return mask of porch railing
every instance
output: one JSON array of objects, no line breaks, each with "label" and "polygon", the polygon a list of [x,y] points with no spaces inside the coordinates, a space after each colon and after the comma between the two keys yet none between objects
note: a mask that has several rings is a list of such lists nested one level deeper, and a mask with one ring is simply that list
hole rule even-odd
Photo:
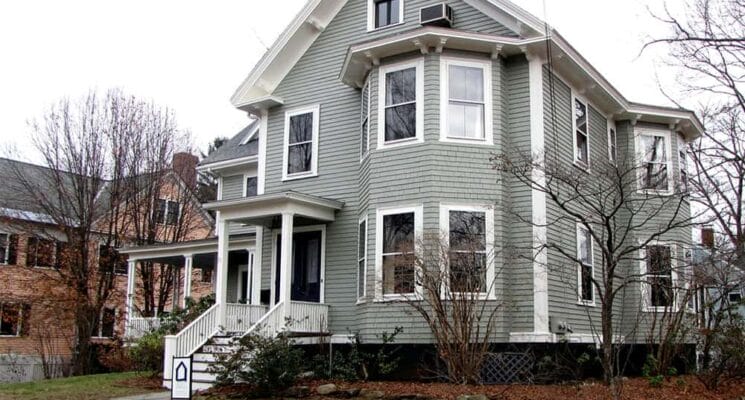
[{"label": "porch railing", "polygon": [[283,302],[279,302],[270,309],[255,323],[244,333],[244,336],[254,333],[262,333],[268,336],[273,336],[283,329],[284,325],[283,316],[284,304]]},{"label": "porch railing", "polygon": [[218,324],[219,310],[219,305],[215,304],[205,312],[179,332],[177,335],[173,336],[174,348],[174,352],[173,356],[188,356],[198,349],[209,339],[216,333],[219,328]]},{"label": "porch railing", "polygon": [[127,325],[127,329],[126,336],[132,339],[137,339],[150,332],[154,331],[160,327],[160,319],[156,317],[134,317],[129,320]]},{"label": "porch railing", "polygon": [[287,318],[291,319],[289,330],[293,332],[302,333],[323,333],[327,332],[328,322],[328,305],[324,304],[304,302],[298,302],[294,301],[290,302],[289,309],[286,313]]},{"label": "porch railing", "polygon": [[266,314],[268,307],[261,305],[238,304],[228,303],[226,310],[226,323],[225,330],[229,332],[245,332],[257,322]]}]

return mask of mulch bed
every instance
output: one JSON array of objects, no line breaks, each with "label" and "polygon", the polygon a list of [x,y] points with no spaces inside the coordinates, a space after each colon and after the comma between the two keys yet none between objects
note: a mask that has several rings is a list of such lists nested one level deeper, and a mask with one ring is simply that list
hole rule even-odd
[{"label": "mulch bed", "polygon": [[[461,394],[483,394],[494,400],[603,400],[610,399],[607,387],[596,381],[589,381],[575,385],[512,385],[468,386],[437,383],[397,382],[345,382],[309,381],[301,384],[310,387],[313,394],[318,385],[326,383],[335,383],[340,390],[352,388],[378,390],[385,393],[385,399],[399,400],[404,399],[431,399],[454,400]],[[745,381],[732,383],[715,392],[708,392],[694,375],[668,380],[659,388],[651,387],[648,381],[642,378],[634,378],[624,381],[623,400],[646,400],[653,399],[676,400],[690,399],[703,400],[738,400],[745,395]],[[207,399],[243,398],[240,394],[245,394],[247,389],[244,385],[210,390]],[[330,399],[339,397],[320,397],[316,395],[307,399]]]},{"label": "mulch bed", "polygon": [[120,381],[115,383],[114,386],[122,387],[137,388],[154,391],[163,390],[163,381],[161,377],[150,374],[137,375],[137,376]]}]

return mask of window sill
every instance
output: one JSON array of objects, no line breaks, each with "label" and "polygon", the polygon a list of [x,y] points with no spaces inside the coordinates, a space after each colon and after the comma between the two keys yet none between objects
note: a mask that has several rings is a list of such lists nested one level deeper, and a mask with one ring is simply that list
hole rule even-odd
[{"label": "window sill", "polygon": [[644,312],[649,313],[658,313],[677,312],[672,307],[652,306],[645,306],[643,310]]},{"label": "window sill", "polygon": [[573,166],[578,169],[585,173],[589,174],[591,170],[590,165],[582,162],[578,160],[576,160],[573,162]]},{"label": "window sill", "polygon": [[417,144],[424,143],[423,138],[417,137],[413,137],[411,138],[401,139],[393,141],[383,142],[379,144],[377,150],[382,150],[400,147],[404,146]]},{"label": "window sill", "polygon": [[386,30],[390,28],[391,28],[402,25],[406,22],[402,20],[400,22],[379,27],[371,27],[373,28],[368,27],[367,32],[368,33],[374,33]]},{"label": "window sill", "polygon": [[18,335],[0,335],[0,338],[20,338],[21,336],[17,334]]},{"label": "window sill", "polygon": [[485,139],[476,139],[457,137],[446,136],[440,138],[440,142],[450,143],[465,144],[483,146],[493,146],[493,142],[489,140]]},{"label": "window sill", "polygon": [[579,306],[588,307],[597,307],[597,305],[594,300],[592,301],[583,300],[579,300],[576,304]]},{"label": "window sill", "polygon": [[413,293],[411,294],[399,294],[385,295],[381,298],[377,298],[373,301],[376,303],[397,302],[408,301],[419,301],[423,300],[421,296],[417,294]]},{"label": "window sill", "polygon": [[318,176],[318,172],[312,172],[310,173],[295,174],[291,175],[283,176],[282,181],[290,181],[316,177]]},{"label": "window sill", "polygon": [[637,194],[646,195],[652,195],[666,197],[672,196],[675,194],[674,191],[670,190],[666,190],[664,191],[660,190],[646,189],[637,189]]}]

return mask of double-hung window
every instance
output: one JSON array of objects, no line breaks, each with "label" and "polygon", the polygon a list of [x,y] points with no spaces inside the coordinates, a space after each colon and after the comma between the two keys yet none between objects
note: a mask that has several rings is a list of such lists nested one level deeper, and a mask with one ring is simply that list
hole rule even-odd
[{"label": "double-hung window", "polygon": [[638,134],[638,150],[641,163],[639,175],[640,175],[640,189],[645,190],[664,192],[671,192],[671,183],[670,175],[671,167],[670,163],[671,159],[669,143],[669,133],[660,131],[643,130]]},{"label": "double-hung window", "polygon": [[414,141],[422,141],[423,112],[421,99],[423,91],[423,60],[408,62],[384,66],[380,68],[379,102],[379,131],[378,148]]},{"label": "double-hung window", "polygon": [[687,167],[687,147],[685,139],[682,135],[679,135],[678,140],[678,154],[679,162],[680,184],[680,190],[684,193],[688,192],[688,185],[689,183]]},{"label": "double-hung window", "polygon": [[101,312],[98,318],[94,320],[93,331],[93,337],[104,338],[109,338],[114,336],[115,325],[116,321],[116,310],[113,308],[104,307]]},{"label": "double-hung window", "polygon": [[290,110],[285,113],[285,125],[283,167],[283,180],[308,177],[317,175],[320,106],[316,106],[306,107]]},{"label": "double-hung window", "polygon": [[618,155],[617,150],[617,134],[615,122],[608,120],[608,156],[611,163],[615,165],[617,162]]},{"label": "double-hung window", "polygon": [[362,90],[361,95],[361,135],[360,158],[363,159],[368,154],[369,150],[370,116],[370,82],[369,78]]},{"label": "double-hung window", "polygon": [[377,275],[382,284],[378,285],[382,290],[378,293],[379,297],[396,297],[415,294],[417,285],[416,280],[416,241],[421,231],[421,206],[412,208],[379,210],[377,220]]},{"label": "double-hung window", "polygon": [[27,256],[26,260],[27,266],[49,268],[55,266],[56,244],[54,240],[45,239],[37,237],[29,237],[27,243]]},{"label": "double-hung window", "polygon": [[0,264],[9,264],[10,246],[10,234],[6,233],[0,233]]},{"label": "double-hung window", "polygon": [[480,142],[491,143],[491,119],[488,114],[491,109],[491,68],[490,61],[464,60],[442,57],[441,62],[441,100],[441,139],[468,142]]},{"label": "double-hung window", "polygon": [[167,225],[176,225],[178,221],[179,217],[180,206],[179,202],[163,199],[157,199],[156,201],[154,213],[155,213],[154,217],[156,224]]},{"label": "double-hung window", "polygon": [[645,300],[647,308],[650,311],[673,306],[674,297],[673,284],[672,267],[673,256],[671,246],[665,245],[651,245],[646,247],[646,255],[644,260],[646,271],[644,271],[647,283],[646,284]]},{"label": "double-hung window", "polygon": [[401,23],[403,20],[403,12],[404,0],[368,0],[368,30],[373,30]]},{"label": "double-hung window", "polygon": [[0,303],[0,336],[19,336],[21,332],[21,323],[23,315],[23,308],[21,304],[7,303]]},{"label": "double-hung window", "polygon": [[578,223],[577,226],[577,259],[579,262],[578,269],[578,295],[580,303],[589,304],[594,304],[594,286],[593,281],[594,275],[593,240],[590,231],[584,226]]},{"label": "double-hung window", "polygon": [[490,281],[488,254],[491,244],[489,224],[486,220],[491,220],[489,212],[484,208],[456,207],[444,207],[441,218],[447,218],[448,258],[448,278],[450,291],[454,293],[479,293],[486,294],[489,290]]},{"label": "double-hung window", "polygon": [[587,103],[575,97],[573,100],[574,116],[573,120],[574,136],[574,160],[577,165],[584,168],[588,168],[590,164],[589,126],[589,109]]},{"label": "double-hung window", "polygon": [[360,219],[358,227],[358,259],[357,282],[357,298],[360,299],[366,296],[366,281],[367,247],[367,218],[365,217]]},{"label": "double-hung window", "polygon": [[244,197],[252,197],[257,195],[258,191],[257,192],[258,186],[258,176],[244,176],[245,182]]}]

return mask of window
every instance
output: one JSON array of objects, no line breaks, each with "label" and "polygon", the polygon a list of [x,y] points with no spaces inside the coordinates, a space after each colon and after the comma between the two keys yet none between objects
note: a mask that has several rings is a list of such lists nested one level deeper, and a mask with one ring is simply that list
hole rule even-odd
[{"label": "window", "polygon": [[668,143],[668,135],[665,133],[656,133],[653,131],[643,131],[638,137],[638,143],[641,161],[640,180],[640,189],[665,192],[670,192],[670,185],[669,172],[671,168],[669,164],[670,158]]},{"label": "window", "polygon": [[486,232],[486,213],[482,212],[449,210],[449,222],[448,242],[449,248],[449,272],[450,290],[457,293],[478,292],[483,293],[487,291],[487,279],[486,275],[487,265]]},{"label": "window", "polygon": [[20,304],[6,303],[0,303],[0,336],[20,336],[23,312],[23,308]]},{"label": "window", "polygon": [[579,301],[586,304],[594,304],[594,286],[593,281],[594,275],[593,240],[590,231],[583,225],[577,223],[577,260],[579,261],[578,280],[578,291]]},{"label": "window", "polygon": [[469,142],[480,141],[491,143],[491,119],[486,112],[491,109],[491,72],[490,61],[468,61],[443,57],[441,67],[442,80],[441,95],[442,100],[441,111],[441,139],[445,140],[450,139]]},{"label": "window", "polygon": [[154,217],[156,223],[163,225],[176,225],[178,221],[179,217],[180,206],[179,202],[163,199],[157,199],[155,204]]},{"label": "window", "polygon": [[645,298],[649,309],[653,309],[669,307],[673,305],[672,258],[672,247],[664,245],[653,245],[647,247],[645,260],[646,268],[647,292]]},{"label": "window", "polygon": [[113,308],[104,307],[102,310],[97,320],[94,321],[93,332],[93,337],[105,338],[109,338],[114,336],[115,325],[116,319],[116,310]]},{"label": "window", "polygon": [[589,167],[589,127],[588,108],[587,104],[578,98],[574,98],[574,117],[573,121],[574,135],[574,146],[575,144],[574,159],[575,163],[585,168]]},{"label": "window", "polygon": [[728,298],[730,303],[738,303],[743,299],[739,290],[734,291],[736,292],[729,293]]},{"label": "window", "polygon": [[412,63],[410,62],[385,66],[380,68],[380,92],[379,99],[380,103],[379,110],[379,133],[378,148],[394,145],[404,142],[422,141],[422,126],[423,116],[421,98],[423,91],[422,60]]},{"label": "window", "polygon": [[422,210],[421,206],[406,208],[379,210],[377,216],[377,234],[376,239],[377,257],[377,278],[382,284],[376,286],[378,298],[385,297],[399,297],[403,295],[415,294],[417,288],[415,259],[417,246],[415,241],[421,236]]},{"label": "window", "polygon": [[27,257],[26,265],[34,267],[43,267],[50,268],[55,266],[55,256],[56,250],[55,245],[55,241],[36,237],[29,237],[27,243]]},{"label": "window", "polygon": [[285,113],[284,161],[283,180],[313,176],[317,176],[317,160],[318,144],[319,116],[320,106],[312,106],[312,107],[290,110]]},{"label": "window", "polygon": [[404,0],[368,0],[368,30],[373,30],[401,23],[403,19],[403,4]]},{"label": "window", "polygon": [[122,255],[113,247],[104,245],[99,245],[99,269],[104,272],[114,272],[115,274],[126,275],[128,272],[128,264],[126,256]]},{"label": "window", "polygon": [[367,218],[365,217],[360,220],[358,227],[358,258],[357,295],[358,299],[365,297],[366,293],[366,264],[367,242]]},{"label": "window", "polygon": [[688,192],[688,183],[687,160],[687,147],[685,139],[682,135],[679,135],[678,142],[678,149],[680,181],[680,190],[684,193]]},{"label": "window", "polygon": [[245,182],[244,197],[252,197],[257,195],[258,183],[258,178],[255,176],[246,176],[245,178]]},{"label": "window", "polygon": [[368,153],[369,149],[369,133],[370,129],[369,125],[370,107],[370,82],[368,80],[362,90],[361,97],[361,151],[360,156],[362,160]]},{"label": "window", "polygon": [[10,252],[10,235],[6,233],[0,233],[0,264],[8,264],[8,260]]},{"label": "window", "polygon": [[615,165],[617,162],[618,153],[617,155],[617,139],[616,126],[614,121],[608,120],[608,153],[609,161]]}]

